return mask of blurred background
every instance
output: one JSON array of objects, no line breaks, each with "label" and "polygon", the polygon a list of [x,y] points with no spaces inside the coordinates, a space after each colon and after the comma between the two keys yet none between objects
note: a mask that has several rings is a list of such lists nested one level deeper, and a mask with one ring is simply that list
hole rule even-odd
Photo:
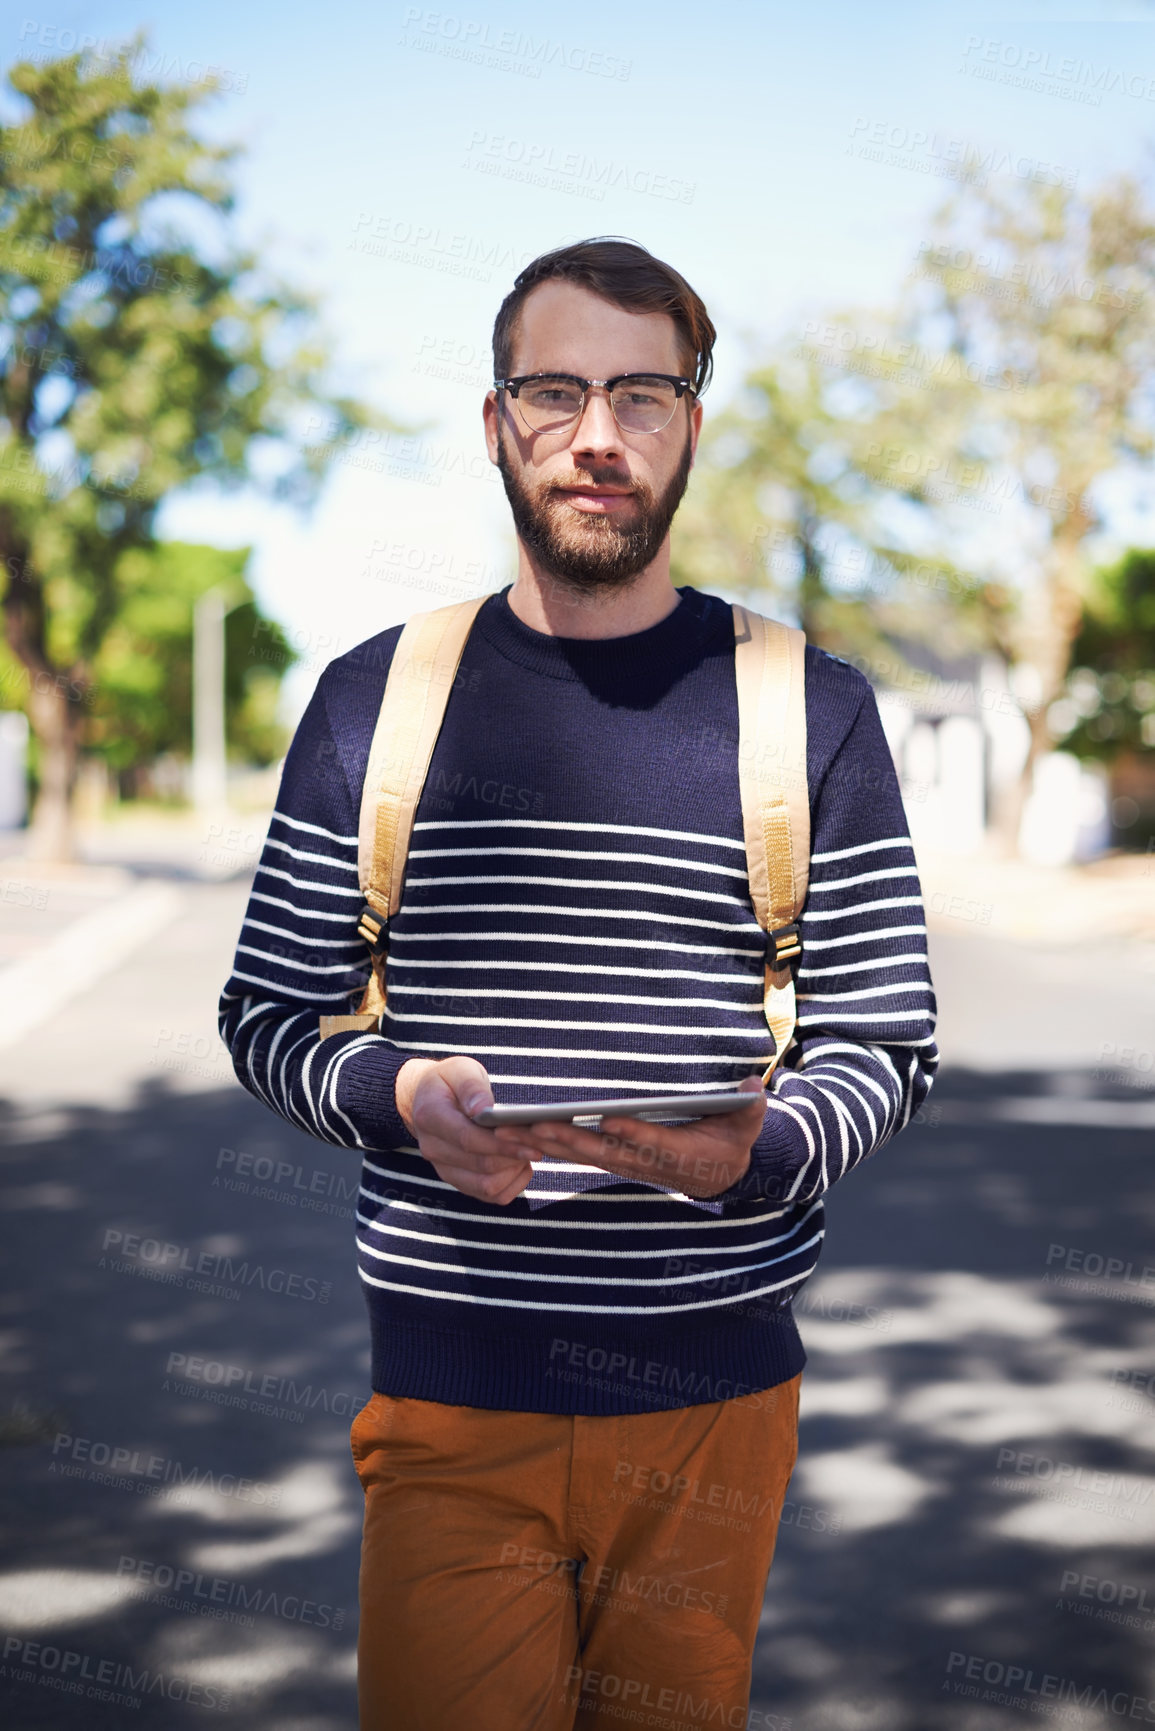
[{"label": "blurred background", "polygon": [[674,535],[676,577],[798,623],[875,685],[921,862],[945,1068],[915,1126],[834,1192],[823,1269],[798,1303],[808,1354],[801,1447],[758,1645],[750,1725],[802,1731],[1004,1731],[1041,1716],[1086,1731],[1155,1718],[1154,1236],[1149,1184],[1155,1110],[1155,14],[1152,4],[760,5],[535,8],[524,0],[246,9],[207,0],[200,7],[66,4],[5,15],[0,120],[0,1100],[5,1136],[0,1687],[6,1726],[164,1728],[227,1721],[251,1731],[333,1731],[352,1726],[359,1509],[346,1429],[368,1391],[367,1335],[350,1252],[356,1164],[279,1123],[238,1087],[214,1015],[291,731],[327,661],[410,613],[502,587],[515,567],[505,499],[480,437],[493,314],[520,267],[542,250],[591,234],[626,235],[671,261],[704,296],[720,332],[702,449]]}]

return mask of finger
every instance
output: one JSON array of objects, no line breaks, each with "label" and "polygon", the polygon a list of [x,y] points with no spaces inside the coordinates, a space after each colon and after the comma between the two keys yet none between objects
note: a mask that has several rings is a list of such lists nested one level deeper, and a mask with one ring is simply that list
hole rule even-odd
[{"label": "finger", "polygon": [[470,1118],[494,1104],[494,1096],[487,1072],[479,1060],[463,1055],[456,1055],[438,1064],[439,1074],[451,1092],[461,1112]]},{"label": "finger", "polygon": [[478,1201],[501,1206],[507,1205],[525,1190],[533,1179],[533,1168],[528,1162],[521,1162],[499,1173],[487,1174],[446,1161],[435,1164],[435,1168],[443,1179],[462,1193]]}]

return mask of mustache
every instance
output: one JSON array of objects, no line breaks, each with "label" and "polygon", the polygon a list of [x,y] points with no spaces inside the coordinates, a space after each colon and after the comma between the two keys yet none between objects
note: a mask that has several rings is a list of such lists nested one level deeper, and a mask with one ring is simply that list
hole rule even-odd
[{"label": "mustache", "polygon": [[611,488],[625,489],[634,494],[640,490],[627,474],[607,468],[605,469],[576,469],[572,472],[570,481],[564,484],[555,481],[548,489],[550,493],[565,493],[582,487],[591,488]]}]

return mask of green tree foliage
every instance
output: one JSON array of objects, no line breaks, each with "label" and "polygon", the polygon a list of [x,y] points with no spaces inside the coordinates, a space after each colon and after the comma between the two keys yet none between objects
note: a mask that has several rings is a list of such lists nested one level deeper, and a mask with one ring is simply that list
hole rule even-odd
[{"label": "green tree foliage", "polygon": [[1137,183],[1122,176],[1085,192],[1027,180],[966,186],[942,212],[893,308],[809,320],[803,340],[784,343],[750,375],[740,407],[721,416],[705,445],[686,515],[690,532],[680,560],[680,578],[782,597],[818,641],[841,652],[871,653],[871,640],[920,640],[953,655],[969,649],[996,648],[1007,660],[1030,727],[1030,755],[996,818],[1011,847],[1037,755],[1054,745],[1076,641],[1100,619],[1093,599],[1097,538],[1104,525],[1104,482],[1142,485],[1155,442],[1151,387],[1155,379],[1155,216]]},{"label": "green tree foliage", "polygon": [[121,608],[96,657],[88,746],[118,774],[145,765],[164,752],[187,758],[191,752],[193,605],[210,589],[220,589],[230,610],[226,619],[226,735],[231,755],[239,760],[264,766],[278,759],[286,741],[274,715],[281,678],[296,658],[278,624],[263,618],[244,576],[249,550],[226,550],[180,543],[162,543],[125,554]]},{"label": "green tree foliage", "polygon": [[1151,751],[1155,746],[1155,550],[1130,550],[1117,564],[1096,573],[1087,596],[1081,629],[1073,647],[1074,668],[1068,678],[1064,695],[1053,705],[1048,718],[1052,731],[1065,748],[1081,756],[1110,760],[1125,751]]},{"label": "green tree foliage", "polygon": [[124,623],[125,608],[143,608],[131,552],[151,547],[157,506],[171,492],[202,478],[228,487],[253,483],[286,500],[304,504],[315,495],[336,439],[371,420],[365,409],[327,389],[328,360],[311,302],[270,278],[230,237],[232,152],[202,142],[190,127],[194,110],[214,93],[213,83],[170,88],[135,79],[137,43],[112,60],[77,55],[44,64],[20,63],[8,74],[23,116],[0,131],[0,551],[7,643],[22,672],[4,685],[1,701],[26,707],[38,745],[41,789],[33,824],[35,852],[61,855],[69,851],[69,811],[79,752],[90,738],[107,751],[111,693],[100,695],[100,668],[122,682],[130,676],[105,643]]}]

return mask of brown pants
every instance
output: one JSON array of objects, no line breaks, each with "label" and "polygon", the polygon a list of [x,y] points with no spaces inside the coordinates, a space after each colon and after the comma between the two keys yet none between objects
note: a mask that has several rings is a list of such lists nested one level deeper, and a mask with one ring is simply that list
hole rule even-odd
[{"label": "brown pants", "polygon": [[754,1643],[783,1500],[796,1455],[799,1376],[773,1389],[723,1402],[637,1415],[594,1417],[495,1411],[375,1395],[353,1422],[351,1447],[366,1499],[360,1583],[359,1693],[361,1731],[581,1731],[630,1724],[675,1731],[708,1725],[745,1727]]}]

